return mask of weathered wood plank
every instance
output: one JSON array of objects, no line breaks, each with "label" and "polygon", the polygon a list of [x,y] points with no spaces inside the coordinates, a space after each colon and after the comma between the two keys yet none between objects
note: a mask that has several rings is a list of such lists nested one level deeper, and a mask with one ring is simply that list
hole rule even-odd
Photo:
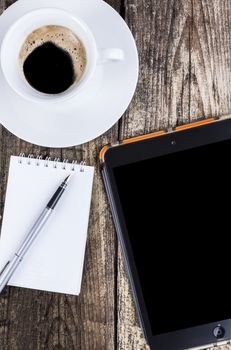
[{"label": "weathered wood plank", "polygon": [[220,1],[216,0],[211,1],[207,0],[203,1],[195,0],[192,2],[193,10],[193,18],[190,41],[191,48],[190,55],[191,72],[190,111],[191,115],[210,115],[217,116],[230,113],[231,107],[231,91],[230,87],[231,79],[231,35],[230,31],[231,25],[230,21],[231,15],[231,2],[227,0]]},{"label": "weathered wood plank", "polygon": [[181,123],[189,118],[189,110],[188,106],[189,96],[189,34],[191,15],[191,0],[183,1],[159,1],[127,0],[125,3],[125,18],[134,35],[138,47],[140,62],[140,69],[138,86],[132,103],[122,119],[120,137],[132,136],[159,129],[168,127],[177,123]]},{"label": "weathered wood plank", "polygon": [[[22,152],[56,156],[83,159],[97,166],[93,192],[93,198],[82,291],[81,296],[76,298],[62,295],[16,288],[6,288],[0,299],[0,348],[8,350],[52,349],[97,350],[114,348],[132,350],[140,349],[145,343],[137,321],[135,312],[120,250],[118,254],[118,267],[115,266],[117,257],[114,232],[98,169],[97,154],[101,146],[105,143],[117,140],[118,129],[116,125],[113,129],[100,138],[85,145],[61,151],[42,149],[21,141],[0,126],[1,145],[0,156],[0,215],[3,208],[9,158],[10,154]],[[201,1],[197,0],[180,1],[166,0],[160,1],[126,0],[124,4],[121,0],[109,0],[108,2],[124,15],[136,39],[139,49],[141,66],[138,88],[132,103],[120,124],[119,139],[189,121],[202,114],[209,115],[225,114],[229,112],[231,102],[229,89],[230,77],[230,0]],[[0,0],[0,12],[11,4],[12,0]],[[116,305],[115,292],[118,280],[118,315],[115,315]],[[118,330],[115,328],[118,317]],[[118,268],[118,279],[115,274]],[[115,339],[117,334],[117,346]]]},{"label": "weathered wood plank", "polygon": [[[1,293],[0,300],[0,348],[12,350],[21,350],[26,349],[30,350],[42,349],[43,344],[39,338],[43,336],[45,341],[47,319],[43,316],[52,299],[56,305],[59,295],[54,294],[12,287],[8,287]],[[0,179],[1,179],[0,208],[1,215],[2,215],[4,202],[10,155],[13,154],[18,155],[20,152],[36,154],[60,156],[62,151],[58,150],[50,150],[35,146],[20,140],[3,128],[3,127],[0,128],[1,136]]]},{"label": "weathered wood plank", "polygon": [[116,141],[118,136],[118,127],[114,126],[108,133],[96,140],[79,147],[63,150],[63,157],[73,159],[77,158],[78,160],[85,159],[91,164],[95,166],[95,176],[93,190],[91,214],[89,230],[89,235],[86,254],[86,258],[83,279],[82,293],[76,301],[75,305],[72,309],[74,319],[79,320],[75,329],[82,335],[82,341],[80,345],[76,344],[76,350],[87,349],[106,349],[110,350],[115,348],[115,337],[116,329],[115,316],[116,302],[115,298],[116,282],[115,278],[116,272],[116,247],[114,230],[108,205],[104,191],[99,169],[98,154],[101,147],[106,143]]},{"label": "weathered wood plank", "polygon": [[[140,60],[140,71],[138,87],[132,103],[122,119],[120,126],[120,139],[172,126],[189,120],[189,87],[190,81],[189,52],[189,36],[191,20],[191,1],[142,1],[126,0],[125,5],[125,18],[135,37],[138,48]],[[123,263],[123,258],[119,249],[118,268],[118,346],[119,350],[141,349],[146,344],[138,323]]]},{"label": "weathered wood plank", "polygon": [[[0,297],[0,348],[6,350],[47,350],[51,349],[82,350],[100,350],[104,349],[111,350],[115,348],[115,341],[116,325],[115,321],[116,255],[116,246],[113,226],[99,172],[98,153],[101,147],[106,143],[116,141],[118,137],[118,127],[114,126],[110,131],[94,141],[79,147],[61,150],[55,149],[40,148],[22,141],[10,133],[1,126],[0,131],[1,142],[0,157],[0,177],[1,181],[0,204],[0,215],[2,215],[10,154],[27,153],[42,154],[43,156],[60,157],[80,160],[84,159],[89,164],[96,166],[89,231],[81,295],[77,297],[11,287],[6,288]],[[111,0],[110,4],[119,10],[121,5],[119,0]],[[3,11],[11,2],[0,0],[0,7]]]},{"label": "weathered wood plank", "polygon": [[[120,125],[120,139],[192,121],[203,116],[227,114],[231,111],[230,87],[231,69],[231,44],[230,23],[231,5],[230,1],[221,1],[217,0],[211,1],[192,0],[184,1],[140,1],[125,0],[125,18],[135,37],[140,55],[140,76],[137,90],[132,103],[122,119]],[[138,324],[122,258],[119,249],[118,267],[118,346],[120,350],[140,349],[145,343],[143,336]]]},{"label": "weathered wood plank", "polygon": [[[230,20],[231,16],[231,2],[228,0],[221,1],[217,0],[210,1],[192,0],[193,10],[193,18],[191,30],[190,47],[191,47],[190,56],[191,75],[190,94],[190,114],[197,117],[210,115],[215,116],[229,114],[231,111],[231,95],[230,91],[231,75],[231,24]],[[231,350],[231,345],[219,347],[219,350]],[[217,350],[216,346],[210,350]]]}]

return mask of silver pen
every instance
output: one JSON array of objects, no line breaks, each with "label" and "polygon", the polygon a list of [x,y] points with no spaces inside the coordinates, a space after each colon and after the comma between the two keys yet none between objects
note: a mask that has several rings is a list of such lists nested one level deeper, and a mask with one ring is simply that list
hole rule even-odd
[{"label": "silver pen", "polygon": [[25,239],[12,258],[12,259],[7,262],[0,274],[0,293],[2,290],[8,282],[27,252],[34,241],[44,226],[54,209],[66,188],[69,181],[71,175],[68,175],[58,188],[38,218],[35,223],[26,236]]}]

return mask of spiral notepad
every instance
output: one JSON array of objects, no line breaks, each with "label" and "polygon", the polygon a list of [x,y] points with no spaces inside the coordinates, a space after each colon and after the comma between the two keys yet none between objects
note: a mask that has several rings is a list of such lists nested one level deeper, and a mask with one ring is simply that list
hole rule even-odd
[{"label": "spiral notepad", "polygon": [[0,245],[0,272],[15,252],[30,228],[64,178],[69,174],[73,174],[67,189],[49,220],[27,253],[8,283],[9,285],[70,294],[78,295],[80,291],[85,249],[92,189],[94,168],[81,163],[77,164],[74,160],[71,164],[66,161],[60,162],[58,158],[52,161],[49,157],[43,160],[39,155],[36,159],[31,154],[27,157],[22,156],[11,156],[2,227]]}]

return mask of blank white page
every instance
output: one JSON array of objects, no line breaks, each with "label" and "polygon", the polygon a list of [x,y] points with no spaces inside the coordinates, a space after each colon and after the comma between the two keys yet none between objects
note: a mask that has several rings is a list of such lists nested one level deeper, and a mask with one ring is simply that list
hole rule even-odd
[{"label": "blank white page", "polygon": [[55,168],[55,162],[49,162],[46,168],[46,161],[40,160],[38,165],[35,159],[22,158],[22,164],[19,157],[11,156],[8,180],[2,227],[0,243],[0,271],[12,257],[28,232],[58,187],[68,174],[72,174],[68,186],[44,227],[28,251],[17,269],[8,284],[14,286],[78,295],[80,291],[87,234],[94,169],[94,167],[75,165],[74,171],[71,164],[66,164],[66,169],[62,168],[63,163],[57,163]]}]

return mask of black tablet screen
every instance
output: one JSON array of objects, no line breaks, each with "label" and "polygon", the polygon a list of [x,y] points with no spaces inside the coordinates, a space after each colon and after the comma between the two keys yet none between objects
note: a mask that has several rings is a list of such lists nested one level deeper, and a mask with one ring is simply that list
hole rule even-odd
[{"label": "black tablet screen", "polygon": [[147,310],[154,335],[185,328],[226,319],[231,317],[231,289],[230,285],[231,265],[231,249],[229,241],[231,220],[231,141],[223,141],[218,143],[167,155],[115,168],[114,173],[121,203]]}]

